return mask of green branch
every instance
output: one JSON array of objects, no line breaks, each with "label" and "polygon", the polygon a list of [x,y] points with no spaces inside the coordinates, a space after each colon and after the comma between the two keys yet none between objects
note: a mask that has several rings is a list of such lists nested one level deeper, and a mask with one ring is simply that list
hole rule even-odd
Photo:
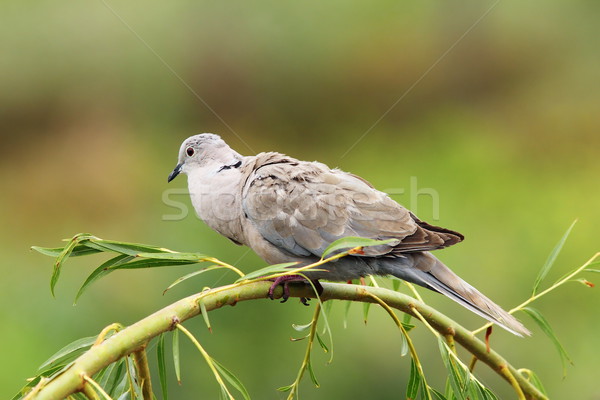
[{"label": "green branch", "polygon": [[[80,390],[86,383],[83,376],[92,376],[108,365],[146,346],[151,339],[162,333],[175,329],[178,324],[201,313],[200,300],[207,312],[242,301],[265,299],[272,282],[262,281],[243,284],[230,285],[209,290],[184,298],[125,328],[89,350],[73,362],[69,367],[39,388],[32,398],[37,400],[50,399],[62,399]],[[323,283],[322,301],[333,300],[346,300],[362,302],[378,303],[378,298],[389,306],[417,317],[415,310],[441,335],[452,335],[455,340],[478,359],[488,365],[500,376],[511,384],[515,384],[508,377],[514,377],[527,399],[547,399],[531,383],[501,356],[493,350],[487,351],[485,343],[479,339],[470,331],[431,307],[409,296],[386,289],[345,284]],[[312,287],[305,285],[290,285],[290,293],[292,297],[315,297]],[[282,296],[282,288],[276,288],[275,297]]]}]

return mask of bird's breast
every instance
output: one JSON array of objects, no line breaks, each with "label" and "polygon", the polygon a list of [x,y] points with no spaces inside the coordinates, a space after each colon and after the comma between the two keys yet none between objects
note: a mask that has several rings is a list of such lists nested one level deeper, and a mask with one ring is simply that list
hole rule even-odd
[{"label": "bird's breast", "polygon": [[192,204],[198,216],[211,228],[221,234],[239,243],[244,243],[243,234],[240,218],[242,214],[240,189],[239,188],[239,179],[235,179],[223,170],[223,176],[214,175],[208,179],[204,176],[196,176],[193,174],[188,175],[188,187]]}]

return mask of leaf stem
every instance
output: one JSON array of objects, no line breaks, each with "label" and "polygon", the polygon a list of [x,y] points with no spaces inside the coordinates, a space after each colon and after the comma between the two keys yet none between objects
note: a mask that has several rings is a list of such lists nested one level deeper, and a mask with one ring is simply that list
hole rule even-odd
[{"label": "leaf stem", "polygon": [[303,376],[306,370],[310,363],[310,359],[312,347],[317,330],[318,320],[321,310],[320,304],[317,304],[312,318],[310,331],[308,337],[308,341],[303,361],[300,368],[296,378],[294,382],[290,386],[290,392],[286,400],[292,400],[298,392],[298,387]]},{"label": "leaf stem", "polygon": [[176,328],[182,331],[192,342],[200,352],[205,359],[215,378],[220,386],[227,395],[230,400],[234,400],[234,399],[221,377],[210,356],[200,344],[192,333],[180,324],[176,323]]},{"label": "leaf stem", "polygon": [[245,275],[242,271],[235,267],[229,264],[215,258],[210,257],[205,260],[209,261],[226,268],[231,270],[237,274],[241,277]]},{"label": "leaf stem", "polygon": [[107,326],[101,331],[96,340],[92,346],[97,346],[103,342],[108,334],[112,331],[119,332],[122,328],[123,330],[123,325],[119,323],[114,323]]},{"label": "leaf stem", "polygon": [[501,365],[500,367],[500,371],[502,374],[507,380],[511,385],[515,391],[519,400],[526,400],[526,398],[519,384],[512,373],[511,372],[506,365]]},{"label": "leaf stem", "polygon": [[98,383],[86,374],[82,374],[82,377],[86,382],[83,387],[83,392],[86,397],[91,400],[100,400],[100,398],[94,390],[94,389],[101,393],[103,397],[107,400],[112,400],[110,396]]}]

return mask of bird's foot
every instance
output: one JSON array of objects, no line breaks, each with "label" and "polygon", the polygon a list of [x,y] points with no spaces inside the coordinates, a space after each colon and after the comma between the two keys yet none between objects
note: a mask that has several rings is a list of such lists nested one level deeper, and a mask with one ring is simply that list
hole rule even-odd
[{"label": "bird's foot", "polygon": [[[307,283],[307,279],[302,276],[298,275],[285,275],[276,278],[273,283],[269,289],[268,293],[268,297],[272,300],[274,299],[274,291],[278,285],[282,285],[283,289],[283,293],[281,303],[286,302],[290,296],[288,283],[293,282],[303,282]],[[323,291],[323,286],[316,280],[312,281],[312,282],[317,291],[319,296]],[[304,305],[308,306],[309,297],[308,299],[303,297],[299,299]]]}]

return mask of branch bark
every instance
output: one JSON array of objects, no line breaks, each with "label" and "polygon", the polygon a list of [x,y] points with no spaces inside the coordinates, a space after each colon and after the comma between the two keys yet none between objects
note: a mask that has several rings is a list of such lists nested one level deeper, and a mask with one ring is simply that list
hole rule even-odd
[{"label": "branch bark", "polygon": [[[82,355],[67,369],[46,383],[33,398],[37,400],[62,399],[80,390],[84,384],[82,375],[92,376],[106,366],[129,354],[144,348],[150,340],[161,333],[174,329],[175,325],[202,313],[197,300],[201,299],[208,312],[229,305],[234,305],[238,302],[266,298],[271,282],[263,281],[240,285],[230,285],[202,292],[182,299],[164,308],[124,329]],[[487,365],[510,384],[514,384],[513,378],[528,399],[548,399],[499,354],[493,350],[487,351],[485,343],[479,339],[470,331],[431,307],[409,296],[387,289],[335,283],[323,283],[322,302],[333,299],[375,303],[373,295],[392,307],[414,316],[413,307],[441,334],[445,336],[451,335],[454,340]],[[316,297],[311,287],[307,285],[290,285],[290,297]],[[279,287],[275,292],[275,297],[282,296],[282,291]]]}]

